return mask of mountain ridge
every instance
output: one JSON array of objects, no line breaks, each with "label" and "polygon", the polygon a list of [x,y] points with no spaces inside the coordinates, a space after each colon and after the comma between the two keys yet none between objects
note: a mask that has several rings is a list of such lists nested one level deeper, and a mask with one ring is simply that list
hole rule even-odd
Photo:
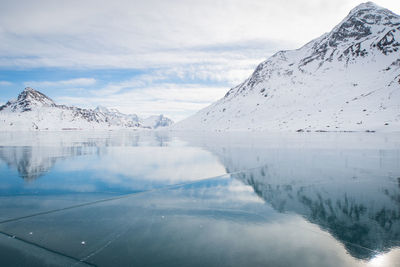
[{"label": "mountain ridge", "polygon": [[400,61],[399,57],[400,41],[400,17],[392,12],[371,2],[367,2],[357,6],[330,32],[323,35],[294,50],[280,51],[258,65],[250,77],[237,86],[229,90],[224,97],[191,117],[175,125],[173,129],[224,130],[260,130],[283,131],[400,131]]},{"label": "mountain ridge", "polygon": [[10,100],[5,104],[0,107],[0,123],[2,130],[72,130],[78,129],[82,130],[87,129],[153,129],[168,126],[172,124],[172,120],[161,115],[159,121],[155,121],[153,117],[145,119],[141,119],[135,114],[124,114],[115,109],[110,109],[99,106],[95,109],[88,109],[70,106],[56,104],[53,100],[44,94],[30,87],[27,87],[18,95],[17,99]]}]

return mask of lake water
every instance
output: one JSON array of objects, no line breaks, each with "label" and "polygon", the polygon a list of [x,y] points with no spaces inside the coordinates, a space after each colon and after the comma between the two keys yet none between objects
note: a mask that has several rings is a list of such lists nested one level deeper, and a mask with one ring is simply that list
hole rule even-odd
[{"label": "lake water", "polygon": [[68,132],[0,133],[0,266],[397,266],[400,261],[400,135],[369,133],[307,133],[285,134],[248,133],[214,134],[187,133],[111,131],[107,132]]}]

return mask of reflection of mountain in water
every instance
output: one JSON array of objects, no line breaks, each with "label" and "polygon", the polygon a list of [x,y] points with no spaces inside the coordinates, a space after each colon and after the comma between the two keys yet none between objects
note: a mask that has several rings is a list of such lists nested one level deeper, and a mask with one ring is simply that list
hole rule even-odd
[{"label": "reflection of mountain in water", "polygon": [[[292,212],[301,215],[311,222],[330,232],[335,238],[343,244],[351,255],[360,259],[370,259],[378,252],[383,252],[400,245],[400,177],[400,155],[398,150],[360,149],[314,149],[302,148],[290,149],[264,148],[245,146],[223,146],[209,142],[206,147],[218,156],[228,171],[232,172],[262,166],[258,168],[232,175],[234,177],[253,187],[255,192],[277,211],[282,212]],[[241,142],[236,142],[230,140],[234,145]]]},{"label": "reflection of mountain in water", "polygon": [[28,181],[32,181],[42,176],[46,173],[54,166],[57,161],[65,160],[67,158],[76,156],[107,153],[107,150],[102,148],[113,146],[139,146],[143,145],[158,146],[167,146],[170,140],[168,136],[158,133],[139,134],[131,132],[114,133],[110,132],[104,132],[100,133],[92,132],[85,132],[47,133],[36,132],[34,133],[0,133],[1,140],[2,144],[10,144],[21,143],[25,146],[0,146],[0,160],[4,161],[10,168],[16,169],[21,177]]},{"label": "reflection of mountain in water", "polygon": [[330,183],[324,184],[308,184],[303,182],[293,183],[270,184],[269,180],[272,175],[267,168],[263,168],[257,172],[234,175],[234,177],[253,187],[256,193],[275,209],[281,212],[294,212],[303,216],[311,222],[317,224],[322,228],[328,230],[333,236],[344,244],[350,254],[361,259],[368,259],[374,256],[374,251],[385,251],[400,244],[396,241],[400,239],[400,189],[392,184],[381,185],[373,182],[362,183],[357,182],[338,185]]},{"label": "reflection of mountain in water", "polygon": [[36,179],[48,172],[58,160],[62,160],[69,157],[82,155],[88,153],[88,150],[83,150],[82,147],[17,147],[14,146],[10,147],[0,147],[0,159],[5,162],[9,168],[17,169],[20,176],[27,181],[31,181]]}]

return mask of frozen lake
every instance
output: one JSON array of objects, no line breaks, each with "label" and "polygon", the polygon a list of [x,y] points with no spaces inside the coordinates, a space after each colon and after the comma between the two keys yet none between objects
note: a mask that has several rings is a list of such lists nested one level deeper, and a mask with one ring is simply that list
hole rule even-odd
[{"label": "frozen lake", "polygon": [[400,135],[371,133],[314,133],[278,134],[246,133],[216,134],[152,132],[74,132],[0,133],[0,266],[257,266],[395,266],[400,260]]}]

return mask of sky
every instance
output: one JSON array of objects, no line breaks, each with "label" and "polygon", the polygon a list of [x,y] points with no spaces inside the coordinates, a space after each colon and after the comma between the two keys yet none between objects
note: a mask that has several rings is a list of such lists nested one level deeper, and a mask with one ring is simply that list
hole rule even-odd
[{"label": "sky", "polygon": [[[144,117],[156,114],[163,114],[178,122],[224,96],[229,89],[249,77],[257,65],[280,50],[295,49],[329,31],[362,1],[344,0],[187,0],[116,0],[112,1],[94,0],[0,0],[0,105],[15,97],[26,87],[32,87],[44,93],[60,104],[72,105],[87,108],[94,108],[99,105],[118,109],[125,113],[134,113]],[[376,0],[376,4],[400,14],[400,0]]]}]

